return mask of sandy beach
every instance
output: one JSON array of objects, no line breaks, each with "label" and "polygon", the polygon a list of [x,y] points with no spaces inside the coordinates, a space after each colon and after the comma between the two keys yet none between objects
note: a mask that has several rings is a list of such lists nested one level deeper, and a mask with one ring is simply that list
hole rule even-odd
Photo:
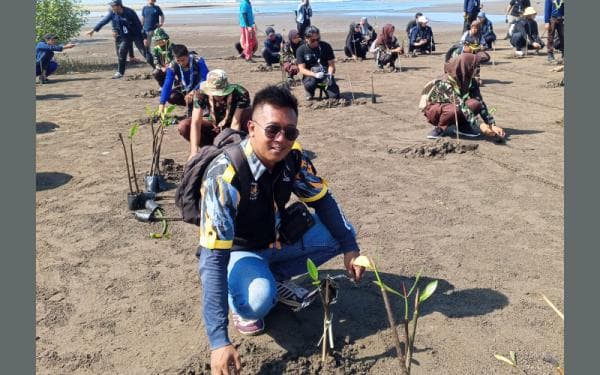
[{"label": "sandy beach", "polygon": [[[424,139],[431,127],[417,107],[423,84],[442,74],[443,54],[462,35],[460,24],[432,23],[438,48],[434,55],[401,59],[402,73],[376,73],[374,60],[345,62],[342,48],[350,18],[316,14],[312,22],[321,28],[323,39],[333,45],[337,59],[337,79],[344,98],[355,103],[347,107],[315,108],[306,104],[301,85],[292,89],[300,101],[300,144],[314,155],[314,163],[357,230],[362,252],[375,258],[386,282],[398,289],[421,269],[426,280],[439,279],[439,288],[423,309],[417,334],[413,374],[507,374],[511,369],[493,357],[514,350],[528,374],[548,374],[554,370],[548,358],[563,362],[563,323],[537,293],[544,294],[563,311],[563,150],[564,88],[550,86],[563,78],[563,73],[551,71],[544,53],[514,60],[508,41],[500,40],[491,55],[495,63],[482,66],[482,95],[509,136],[505,145],[484,139],[460,140],[464,152],[443,153],[443,143]],[[196,257],[197,227],[173,222],[170,239],[149,239],[153,226],[135,221],[126,207],[127,181],[122,147],[116,135],[147,119],[146,107],[159,104],[150,92],[159,88],[153,79],[143,79],[150,70],[144,63],[128,67],[125,79],[110,80],[117,62],[109,26],[90,38],[80,35],[75,48],[57,57],[83,61],[106,61],[110,69],[52,76],[54,83],[36,86],[36,278],[36,367],[39,374],[209,374],[209,350],[202,319]],[[332,360],[323,368],[317,343],[322,329],[322,310],[319,302],[298,313],[277,307],[266,319],[267,333],[257,337],[243,337],[230,328],[230,335],[242,357],[243,374],[397,374],[392,340],[381,298],[370,273],[358,286],[342,281],[339,302],[333,307],[335,347]],[[251,93],[281,80],[281,71],[258,72],[258,66],[233,58],[240,28],[230,19],[201,19],[165,24],[171,39],[201,53],[209,67],[227,70],[231,82],[243,84]],[[134,140],[136,166],[141,177],[151,162],[151,131],[145,124]],[[162,155],[183,166],[189,147],[173,127],[166,132]],[[256,20],[261,31],[269,24],[285,34],[293,25],[291,16],[265,15]],[[400,37],[408,18],[389,16],[370,20],[378,29],[392,21]],[[178,215],[169,190],[161,203],[171,217]],[[327,263],[321,272],[342,273],[342,258]],[[499,39],[505,34],[505,23],[494,25]],[[399,299],[392,302],[399,320],[402,309]],[[377,101],[371,104],[371,76]]]}]

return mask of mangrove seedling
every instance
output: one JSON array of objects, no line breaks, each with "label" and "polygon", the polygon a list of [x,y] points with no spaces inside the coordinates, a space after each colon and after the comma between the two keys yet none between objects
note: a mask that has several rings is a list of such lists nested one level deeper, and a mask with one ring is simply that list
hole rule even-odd
[{"label": "mangrove seedling", "polygon": [[[176,105],[169,105],[164,112],[157,109],[152,111],[148,106],[146,110],[149,114],[151,119],[150,123],[152,134],[152,160],[148,176],[160,175],[160,155],[165,129],[175,123],[175,117],[172,112],[176,109]],[[155,122],[157,125],[155,128]]]},{"label": "mangrove seedling", "polygon": [[[376,279],[374,282],[380,289],[383,299],[396,350],[399,363],[400,373],[404,375],[409,375],[411,370],[412,357],[414,352],[414,345],[420,306],[435,292],[438,284],[437,279],[428,283],[422,293],[417,287],[421,274],[420,270],[415,277],[415,281],[407,292],[406,286],[402,283],[402,293],[395,290],[382,281],[374,261],[367,256],[361,255],[354,260],[354,265],[362,266],[374,272]],[[403,298],[404,304],[403,325],[404,325],[402,345],[399,338],[393,313],[388,296],[388,292]],[[409,315],[409,298],[415,291],[414,298],[414,309],[411,319]]]},{"label": "mangrove seedling", "polygon": [[329,274],[321,280],[319,277],[319,273],[317,268],[313,261],[309,258],[307,261],[307,269],[313,285],[316,286],[322,301],[324,311],[323,326],[323,333],[317,345],[318,347],[322,342],[322,362],[325,363],[328,350],[328,344],[330,349],[334,348],[332,325],[333,322],[332,317],[333,315],[330,309],[330,305],[336,302],[337,296],[337,288],[333,279]]}]

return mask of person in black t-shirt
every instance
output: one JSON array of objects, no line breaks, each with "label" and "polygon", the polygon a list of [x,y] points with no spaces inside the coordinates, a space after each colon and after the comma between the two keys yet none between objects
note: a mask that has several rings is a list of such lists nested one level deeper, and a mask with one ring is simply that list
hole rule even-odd
[{"label": "person in black t-shirt", "polygon": [[335,68],[335,56],[332,48],[330,44],[320,40],[320,33],[318,27],[311,26],[305,30],[305,43],[297,49],[296,55],[299,71],[303,76],[303,84],[307,94],[306,99],[312,101],[317,86],[321,84],[325,84],[327,93],[330,98],[339,98],[339,88],[336,83],[334,78]]}]

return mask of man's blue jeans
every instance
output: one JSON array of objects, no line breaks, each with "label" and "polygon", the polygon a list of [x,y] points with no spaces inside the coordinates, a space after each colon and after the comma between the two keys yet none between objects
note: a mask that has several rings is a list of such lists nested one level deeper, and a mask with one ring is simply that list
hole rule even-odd
[{"label": "man's blue jeans", "polygon": [[293,244],[284,246],[281,250],[265,249],[254,252],[248,251],[232,251],[228,266],[229,305],[233,312],[246,319],[256,319],[263,318],[277,304],[277,296],[276,281],[282,281],[307,272],[306,262],[309,257],[317,266],[322,264],[341,253],[340,245],[332,236],[316,215],[312,215],[316,224],[304,235],[302,239]]}]

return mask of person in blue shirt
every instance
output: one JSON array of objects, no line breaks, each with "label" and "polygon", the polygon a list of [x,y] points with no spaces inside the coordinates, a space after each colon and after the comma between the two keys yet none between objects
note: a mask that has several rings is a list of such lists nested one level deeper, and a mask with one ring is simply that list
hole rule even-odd
[{"label": "person in blue shirt", "polygon": [[66,49],[74,48],[75,44],[70,43],[63,45],[58,45],[58,38],[55,34],[49,33],[43,36],[43,40],[37,43],[36,48],[36,76],[40,76],[39,81],[42,84],[48,83],[48,76],[56,71],[58,64],[54,59],[53,61],[54,52],[60,52]]},{"label": "person in blue shirt", "polygon": [[[111,20],[113,37],[115,41],[115,48],[117,59],[119,55],[119,44],[121,43],[122,39],[122,38],[119,34],[118,30],[119,26],[115,20]],[[133,43],[128,50],[129,62],[132,63],[136,63],[140,62],[140,60],[136,58],[134,52],[133,47]],[[111,11],[110,7],[108,11]]]},{"label": "person in blue shirt", "polygon": [[265,31],[267,37],[264,42],[264,47],[262,51],[262,56],[266,63],[267,67],[271,67],[272,64],[280,62],[280,55],[282,47],[283,42],[283,38],[281,34],[275,32],[275,30],[271,27],[267,27]]},{"label": "person in blue shirt", "polygon": [[304,34],[306,29],[311,25],[311,18],[313,14],[312,9],[310,4],[310,0],[301,0],[300,5],[299,3],[298,8],[295,12],[296,16],[297,30],[302,40],[305,36]]},{"label": "person in blue shirt", "polygon": [[424,16],[420,16],[417,20],[417,25],[411,29],[409,37],[409,53],[412,53],[412,56],[415,57],[417,52],[429,54],[433,51],[435,51],[435,43],[433,39],[433,33],[431,27],[428,26],[428,19]]},{"label": "person in blue shirt", "polygon": [[488,48],[492,48],[494,43],[497,38],[493,30],[493,25],[491,21],[487,18],[485,12],[479,12],[477,19],[480,24],[480,32]]},{"label": "person in blue shirt", "polygon": [[239,11],[239,22],[241,30],[240,44],[243,49],[243,53],[244,59],[248,62],[254,62],[252,57],[257,45],[256,28],[252,7],[250,0],[241,0]]},{"label": "person in blue shirt", "polygon": [[[172,47],[172,52],[174,56],[175,60],[171,62],[166,71],[166,76],[162,88],[159,103],[159,112],[165,111],[165,104],[168,102],[175,105],[186,106],[188,110],[188,117],[191,116],[193,108],[193,100],[195,91],[199,89],[201,82],[205,81],[209,70],[203,58],[190,53],[185,45],[177,44]],[[178,82],[174,88],[174,81]]]},{"label": "person in blue shirt", "polygon": [[[548,61],[554,61],[554,49],[556,48],[560,50],[563,58],[564,58],[564,0],[545,0],[544,26],[547,33],[547,43]],[[558,46],[555,46],[555,34],[559,34],[557,36]]]},{"label": "person in blue shirt", "polygon": [[[267,86],[256,93],[252,106],[252,116],[248,123],[248,137],[211,161],[207,168],[202,183],[200,237],[197,253],[199,260],[198,268],[202,285],[202,307],[204,324],[210,345],[212,374],[239,374],[241,369],[240,355],[231,342],[228,335],[229,311],[236,330],[244,335],[257,335],[265,330],[264,318],[278,302],[294,308],[300,307],[311,300],[309,291],[291,281],[292,277],[305,273],[308,257],[318,266],[336,257],[341,257],[348,275],[357,282],[361,280],[365,269],[354,263],[360,252],[353,227],[334,198],[325,179],[317,175],[315,168],[296,140],[298,136],[298,101],[289,90],[278,86]],[[305,204],[314,209],[314,213],[303,212],[313,218],[314,224],[293,240],[287,240],[278,224],[286,217],[283,211],[292,194]],[[231,154],[242,161],[241,172],[235,169]]]},{"label": "person in blue shirt", "polygon": [[150,48],[153,34],[156,29],[162,27],[164,23],[164,15],[160,7],[155,4],[156,0],[148,0],[148,4],[142,8],[142,20],[143,28],[147,35],[147,47]]},{"label": "person in blue shirt", "polygon": [[464,21],[463,32],[469,30],[472,22],[476,20],[478,14],[481,8],[481,4],[480,0],[464,0]]},{"label": "person in blue shirt", "polygon": [[97,25],[91,30],[87,34],[91,37],[94,33],[99,31],[103,26],[112,21],[121,40],[118,53],[118,71],[113,75],[112,79],[118,79],[124,76],[128,51],[134,43],[137,48],[150,66],[154,67],[152,56],[147,47],[146,34],[143,29],[140,21],[136,13],[133,9],[123,6],[121,0],[112,0],[110,3],[111,9],[105,17],[99,21]]}]

